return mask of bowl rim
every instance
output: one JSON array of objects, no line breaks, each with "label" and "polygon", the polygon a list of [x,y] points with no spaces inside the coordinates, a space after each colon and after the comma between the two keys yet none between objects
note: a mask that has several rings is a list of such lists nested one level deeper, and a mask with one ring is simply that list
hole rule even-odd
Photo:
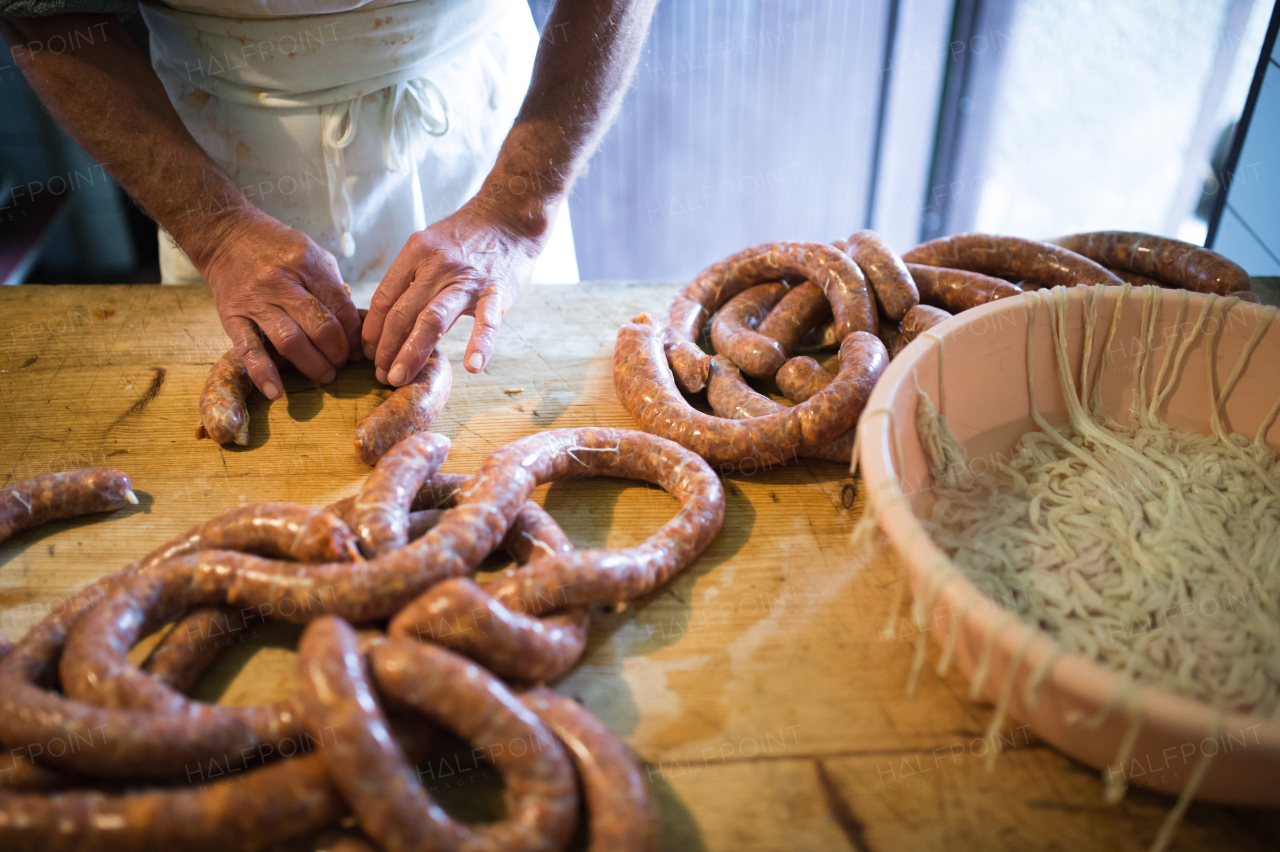
[{"label": "bowl rim", "polygon": [[[924,355],[976,323],[1004,327],[993,319],[1003,313],[1026,310],[1029,294],[994,301],[959,313],[915,339],[892,361],[875,386],[858,427],[858,462],[866,494],[864,512],[873,513],[903,563],[914,594],[931,596],[934,614],[945,601],[948,613],[957,601],[969,601],[958,616],[949,615],[942,625],[951,629],[972,630],[991,646],[991,655],[1012,654],[1031,634],[1035,634],[1013,674],[1034,672],[1051,654],[1059,655],[1041,683],[1040,694],[1054,686],[1078,704],[1106,711],[1106,718],[1126,712],[1117,695],[1122,674],[1061,647],[1047,634],[1017,616],[1006,618],[1002,606],[979,590],[961,569],[947,570],[951,563],[913,513],[902,485],[901,429],[894,435],[894,427],[903,425],[893,415],[893,402],[901,393],[915,390],[914,374]],[[1141,702],[1144,728],[1164,728],[1199,740],[1214,736],[1216,711],[1211,705],[1149,684],[1134,683],[1131,700]],[[1238,727],[1255,730],[1260,747],[1280,755],[1280,719],[1233,711],[1222,714],[1224,732]],[[1084,297],[1087,287],[1067,290],[1073,304]],[[1243,302],[1237,305],[1256,310],[1260,318],[1266,306]],[[1162,300],[1177,296],[1180,290],[1161,290]],[[1209,294],[1190,293],[1195,306]],[[993,678],[988,678],[983,691],[992,694]],[[974,612],[978,600],[987,603],[982,613]],[[1025,336],[1025,324],[1009,330]],[[1123,288],[1107,287],[1117,296]],[[941,642],[942,630],[934,634]]]}]

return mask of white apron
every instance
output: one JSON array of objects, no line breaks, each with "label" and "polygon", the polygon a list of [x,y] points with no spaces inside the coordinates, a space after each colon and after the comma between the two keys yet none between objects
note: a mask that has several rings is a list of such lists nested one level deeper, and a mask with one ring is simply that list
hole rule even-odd
[{"label": "white apron", "polygon": [[[150,30],[153,65],[182,121],[199,144],[258,208],[306,234],[336,256],[344,282],[378,282],[412,233],[453,213],[480,188],[522,103],[530,79],[538,35],[525,0],[192,0],[167,5],[145,0],[140,8]],[[577,281],[567,209],[562,210],[534,280]],[[168,234],[160,232],[162,281],[175,283],[202,279]],[[186,215],[198,217],[216,214],[228,200],[210,197],[189,201]]]}]

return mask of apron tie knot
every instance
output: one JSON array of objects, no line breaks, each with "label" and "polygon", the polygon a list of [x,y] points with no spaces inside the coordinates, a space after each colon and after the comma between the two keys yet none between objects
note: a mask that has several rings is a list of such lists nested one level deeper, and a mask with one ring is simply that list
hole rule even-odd
[{"label": "apron tie knot", "polygon": [[[448,132],[450,125],[447,99],[439,87],[428,78],[416,78],[387,87],[383,92],[386,98],[381,124],[384,162],[389,169],[401,174],[409,174],[413,187],[418,185],[417,165],[419,156],[417,145],[419,128],[432,136],[440,137]],[[322,148],[328,184],[331,218],[340,235],[340,248],[343,258],[355,255],[354,225],[344,151],[356,138],[364,94],[354,98],[322,107]],[[419,193],[415,193],[414,228],[419,231],[426,227],[425,214]]]}]

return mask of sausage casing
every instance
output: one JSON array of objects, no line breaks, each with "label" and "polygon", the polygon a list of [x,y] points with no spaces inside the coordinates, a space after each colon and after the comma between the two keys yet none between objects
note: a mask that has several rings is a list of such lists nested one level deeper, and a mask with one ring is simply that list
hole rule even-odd
[{"label": "sausage casing", "polygon": [[1070,235],[1056,239],[1052,242],[1106,266],[1127,270],[1179,288],[1225,296],[1250,289],[1251,281],[1246,271],[1231,260],[1211,250],[1178,240],[1139,232],[1097,231]]},{"label": "sausage casing", "polygon": [[730,358],[745,374],[759,378],[771,378],[787,358],[786,352],[779,342],[757,331],[757,327],[770,311],[788,291],[787,285],[779,283],[768,283],[751,287],[732,298],[718,311],[712,321],[711,330],[712,343],[717,353]]},{"label": "sausage casing", "polygon": [[[751,388],[742,378],[736,367],[725,359],[713,359],[707,390],[708,401],[718,416],[734,420],[764,417],[783,414],[789,410],[788,406],[775,402]],[[822,446],[802,450],[798,456],[841,462],[850,462],[857,426],[850,428]],[[888,361],[886,353],[883,359],[884,363]],[[883,371],[883,364],[878,368]]]},{"label": "sausage casing", "polygon": [[789,360],[780,368],[775,377],[778,387],[792,403],[804,402],[820,391],[824,389],[835,379],[834,375],[815,360],[806,356],[799,356]]},{"label": "sausage casing", "polygon": [[971,271],[909,263],[907,268],[915,281],[919,291],[921,301],[925,304],[944,309],[954,314],[999,299],[1021,295],[1023,291],[1015,285],[1001,279]]},{"label": "sausage casing", "polygon": [[[512,849],[558,849],[568,841],[577,815],[577,798],[572,771],[560,745],[499,681],[473,663],[438,647],[392,638],[374,644],[370,651],[370,669],[380,692],[395,703],[419,710],[480,748],[487,749],[504,776],[510,808],[507,819],[476,829],[454,821],[429,797],[400,747],[388,736],[388,724],[375,699],[354,629],[339,619],[330,616],[314,622],[304,633],[299,648],[300,695],[311,730],[333,730],[333,745],[320,752],[333,781],[343,793],[365,832],[387,849]],[[517,740],[527,746],[518,755],[512,748],[495,749]]]},{"label": "sausage casing", "polygon": [[706,415],[692,408],[679,393],[661,352],[661,328],[651,316],[642,314],[620,328],[615,347],[614,364],[615,388],[619,397],[643,428],[687,447],[714,464],[751,462],[758,468],[816,450],[854,426],[869,394],[885,363],[884,345],[873,335],[865,332],[848,335],[840,347],[841,370],[831,385],[802,404],[766,416],[740,421]]},{"label": "sausage casing", "polygon": [[411,504],[422,484],[436,472],[446,459],[450,446],[450,439],[427,431],[407,436],[382,456],[356,496],[351,510],[354,521],[354,530],[359,537],[364,555],[374,556],[405,546],[409,540],[409,513]]},{"label": "sausage casing", "polygon": [[905,262],[979,272],[987,275],[1028,281],[1040,287],[1095,285],[1122,286],[1123,282],[1100,264],[1058,245],[1015,237],[968,233],[936,239],[916,247],[902,256]]},{"label": "sausage casing", "polygon": [[534,688],[524,693],[520,698],[566,746],[573,756],[585,793],[590,833],[588,852],[657,852],[660,844],[660,826],[656,809],[644,777],[625,744],[598,719],[576,702],[546,688]]},{"label": "sausage casing", "polygon": [[915,282],[901,259],[892,249],[882,236],[872,230],[861,230],[850,236],[846,242],[845,250],[866,275],[879,304],[887,316],[899,322],[908,311],[921,301]]},{"label": "sausage casing", "polygon": [[253,387],[246,368],[234,351],[229,351],[214,364],[206,380],[200,399],[201,424],[197,431],[197,438],[208,437],[219,445],[233,441],[239,445],[247,445],[249,441],[249,418],[246,402],[248,395]]},{"label": "sausage casing", "polygon": [[696,392],[704,388],[709,362],[705,354],[693,344],[707,318],[728,300],[743,290],[756,284],[795,276],[808,279],[825,293],[832,307],[840,340],[855,330],[875,331],[877,322],[876,308],[862,272],[841,250],[825,244],[780,242],[763,244],[738,253],[705,269],[672,299],[663,315],[664,353],[669,360],[678,387],[687,392]]},{"label": "sausage casing", "polygon": [[0,542],[18,532],[51,521],[92,513],[113,511],[129,503],[137,503],[128,475],[118,470],[102,468],[88,468],[59,473],[46,474],[20,481],[0,489]]},{"label": "sausage casing", "polygon": [[[805,281],[790,289],[759,325],[759,333],[777,341],[786,353],[792,352],[806,334],[832,315],[830,303],[821,289],[810,282]],[[839,343],[834,338],[834,326],[832,326],[832,338],[830,346]]]},{"label": "sausage casing", "polygon": [[371,466],[395,445],[408,436],[428,429],[446,403],[451,390],[452,372],[448,359],[438,350],[434,350],[418,376],[410,383],[397,389],[388,399],[378,406],[357,425],[354,445],[362,461]]},{"label": "sausage casing", "polygon": [[951,318],[951,314],[943,310],[927,305],[921,305],[907,313],[902,324],[902,332],[897,341],[895,355],[921,334],[934,326]]}]

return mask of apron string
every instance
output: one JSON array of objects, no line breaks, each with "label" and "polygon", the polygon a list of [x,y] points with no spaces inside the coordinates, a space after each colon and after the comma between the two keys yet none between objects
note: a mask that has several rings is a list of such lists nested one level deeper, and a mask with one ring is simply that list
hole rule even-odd
[{"label": "apron string", "polygon": [[[432,136],[443,136],[450,128],[448,104],[445,95],[435,83],[426,78],[418,78],[387,87],[381,124],[384,162],[391,171],[410,175],[414,200],[414,228],[419,231],[426,227],[424,206],[417,171],[419,155],[416,130],[420,128]],[[363,95],[322,108],[322,150],[328,183],[330,208],[333,224],[340,234],[341,255],[349,258],[355,254],[354,226],[351,201],[346,181],[345,150],[354,140],[358,130]]]}]

